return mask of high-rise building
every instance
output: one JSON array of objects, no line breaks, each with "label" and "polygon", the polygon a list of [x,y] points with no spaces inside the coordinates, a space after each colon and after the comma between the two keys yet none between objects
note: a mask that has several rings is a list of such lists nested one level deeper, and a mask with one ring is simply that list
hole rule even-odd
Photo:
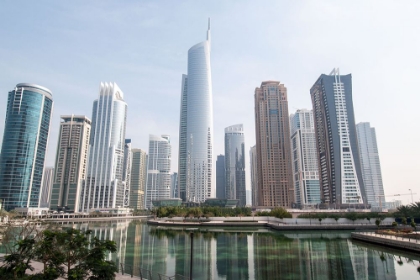
[{"label": "high-rise building", "polygon": [[17,207],[22,208],[36,208],[40,207],[42,180],[51,118],[53,105],[52,95],[51,91],[44,87],[38,85],[26,83],[16,84],[15,89],[9,92],[7,106],[3,139],[0,160],[0,197],[3,201],[4,209],[8,211]]},{"label": "high-rise building", "polygon": [[277,206],[286,207],[291,207],[294,200],[294,192],[291,162],[290,141],[290,132],[287,93],[286,87],[278,81],[266,81],[262,83],[260,88],[256,88],[255,93],[255,109],[257,160],[258,192],[258,205],[273,207]]},{"label": "high-rise building", "polygon": [[319,171],[317,155],[316,142],[314,124],[313,114],[312,110],[300,109],[290,116],[291,134],[292,163],[295,194],[295,202],[299,208],[313,207],[320,203]]},{"label": "high-rise building", "polygon": [[216,198],[221,199],[225,199],[226,197],[226,186],[225,181],[226,183],[225,160],[225,156],[223,155],[219,155],[217,156],[216,165]]},{"label": "high-rise building", "polygon": [[92,209],[100,209],[104,208],[117,209],[117,207],[124,207],[124,187],[123,178],[124,160],[127,105],[123,98],[123,93],[116,83],[101,83],[98,100],[94,100],[92,118],[92,128],[90,140],[90,148],[87,179],[82,192],[82,203],[81,212],[88,212]]},{"label": "high-rise building", "polygon": [[329,75],[322,74],[315,83],[310,90],[314,114],[315,129],[317,144],[317,154],[319,165],[319,169],[321,197],[321,202],[328,207],[337,208],[362,207],[366,202],[365,192],[361,170],[358,147],[352,97],[352,83],[351,74],[341,76],[338,69],[334,69]]},{"label": "high-rise building", "polygon": [[258,206],[258,179],[257,158],[256,145],[255,145],[250,148],[250,167],[251,173],[250,171],[251,177],[251,202],[252,206]]},{"label": "high-rise building", "polygon": [[239,201],[238,206],[244,207],[246,204],[246,189],[245,166],[245,151],[244,132],[242,123],[225,128],[225,158],[226,182],[226,199],[238,199]]},{"label": "high-rise building", "polygon": [[83,185],[86,178],[87,170],[87,163],[89,148],[89,142],[91,130],[91,120],[85,116],[77,115],[62,115],[61,119],[59,137],[56,156],[54,182],[51,196],[50,209],[61,211],[75,212],[79,212],[81,195]]},{"label": "high-rise building", "polygon": [[123,176],[124,192],[123,206],[126,207],[130,206],[129,205],[130,199],[130,186],[131,176],[132,160],[131,143],[131,139],[125,139],[124,154]]},{"label": "high-rise building", "polygon": [[146,195],[146,208],[149,209],[153,208],[152,201],[171,198],[171,150],[170,137],[167,135],[162,135],[162,137],[151,135],[150,134],[149,139],[148,165],[147,172]]},{"label": "high-rise building", "polygon": [[145,194],[147,174],[147,154],[144,150],[140,149],[132,149],[132,166],[131,171],[130,194],[130,207],[134,209],[145,209]]},{"label": "high-rise building", "polygon": [[171,175],[171,198],[178,198],[178,174],[177,172],[173,172]]},{"label": "high-rise building", "polygon": [[379,156],[375,128],[370,126],[370,122],[361,122],[356,125],[357,134],[359,151],[361,163],[362,174],[366,193],[367,203],[374,207],[385,207],[385,200],[382,177]]},{"label": "high-rise building", "polygon": [[40,207],[43,208],[49,208],[50,206],[51,192],[53,184],[54,171],[54,167],[45,167],[44,170],[42,187]]},{"label": "high-rise building", "polygon": [[188,52],[188,75],[183,75],[182,80],[180,118],[179,145],[179,186],[180,198],[184,201],[203,202],[208,198],[214,196],[214,188],[213,155],[212,147],[213,143],[213,122],[212,87],[210,57],[210,19],[207,34],[207,40],[199,43],[190,48]]}]

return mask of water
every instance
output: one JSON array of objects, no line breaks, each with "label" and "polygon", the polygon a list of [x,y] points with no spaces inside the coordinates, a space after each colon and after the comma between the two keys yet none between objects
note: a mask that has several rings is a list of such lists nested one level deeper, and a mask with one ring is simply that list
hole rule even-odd
[{"label": "water", "polygon": [[[227,228],[217,229],[208,227],[198,229],[194,232],[193,257],[193,279],[317,279],[417,279],[420,275],[418,271],[420,255],[405,252],[350,240],[350,231],[289,231],[281,232],[260,228]],[[119,264],[123,263],[129,271],[134,266],[134,275],[139,275],[139,267],[143,268],[143,274],[147,270],[153,272],[153,279],[159,279],[157,273],[172,276],[176,274],[189,276],[190,262],[190,241],[189,232],[181,228],[164,228],[148,225],[143,221],[124,221],[120,222],[87,223],[74,225],[78,228],[92,230],[97,237],[115,240],[119,251],[108,256]]]}]

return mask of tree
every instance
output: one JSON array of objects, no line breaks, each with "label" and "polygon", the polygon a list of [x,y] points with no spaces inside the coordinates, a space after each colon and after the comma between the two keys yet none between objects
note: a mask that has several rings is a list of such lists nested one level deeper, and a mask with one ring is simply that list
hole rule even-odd
[{"label": "tree", "polygon": [[89,279],[93,280],[97,280],[101,279],[105,280],[114,279],[117,271],[117,267],[114,262],[106,260],[106,252],[116,252],[116,246],[114,241],[106,240],[100,240],[96,237],[90,238],[91,231],[85,232],[71,228],[66,230],[52,230],[48,229],[41,233],[38,239],[31,237],[27,237],[17,243],[19,254],[10,254],[5,257],[5,265],[0,268],[0,276],[13,275],[14,279],[25,279],[25,271],[32,268],[29,262],[34,259],[40,259],[44,264],[44,271],[29,277],[28,279],[56,279],[60,277],[73,280]]},{"label": "tree", "polygon": [[323,219],[321,216],[318,220],[319,220],[321,226],[321,223]]},{"label": "tree", "polygon": [[379,230],[380,223],[381,225],[381,220],[380,219],[376,219],[375,223]]}]

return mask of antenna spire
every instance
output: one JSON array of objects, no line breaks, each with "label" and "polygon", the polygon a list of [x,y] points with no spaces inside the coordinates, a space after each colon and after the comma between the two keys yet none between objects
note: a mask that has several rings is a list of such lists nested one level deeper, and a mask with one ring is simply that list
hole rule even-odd
[{"label": "antenna spire", "polygon": [[208,19],[208,25],[207,36],[207,40],[209,43],[209,50],[211,46],[211,36],[210,31],[211,21],[209,17]]}]

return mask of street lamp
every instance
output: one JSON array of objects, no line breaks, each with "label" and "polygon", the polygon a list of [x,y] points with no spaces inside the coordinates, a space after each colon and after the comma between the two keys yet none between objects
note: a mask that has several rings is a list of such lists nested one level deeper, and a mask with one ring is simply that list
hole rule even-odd
[{"label": "street lamp", "polygon": [[410,193],[411,193],[412,203],[413,205],[413,196],[412,189],[409,189]]}]

